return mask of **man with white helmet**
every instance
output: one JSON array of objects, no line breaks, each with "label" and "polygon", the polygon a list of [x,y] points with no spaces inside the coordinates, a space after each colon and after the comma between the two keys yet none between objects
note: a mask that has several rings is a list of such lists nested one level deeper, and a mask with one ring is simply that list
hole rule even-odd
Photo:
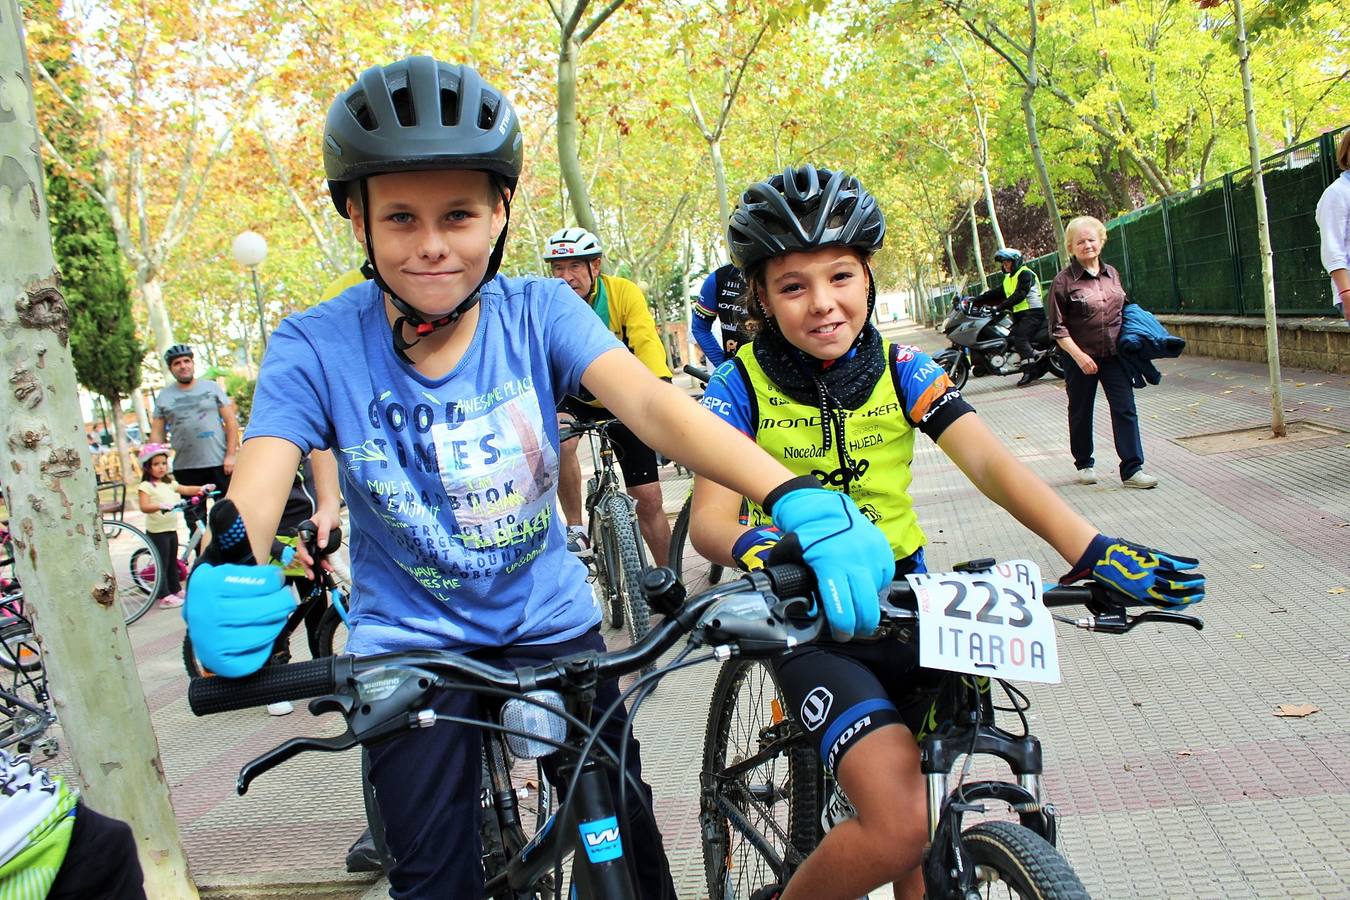
[{"label": "man with white helmet", "polygon": [[[625,278],[602,274],[602,247],[597,237],[582,227],[568,227],[555,232],[545,244],[544,257],[555,277],[563,279],[581,299],[587,301],[608,328],[653,374],[670,381],[671,375],[662,343],[641,288]],[[639,526],[655,565],[666,565],[671,532],[663,507],[656,455],[625,426],[616,423],[608,432],[618,448],[617,453],[628,492],[636,501]],[[568,549],[580,556],[589,555],[590,547],[582,521],[582,481],[576,439],[561,444],[559,498],[568,526]],[[592,421],[615,417],[583,389],[584,396],[566,396],[558,405],[559,421]]]}]

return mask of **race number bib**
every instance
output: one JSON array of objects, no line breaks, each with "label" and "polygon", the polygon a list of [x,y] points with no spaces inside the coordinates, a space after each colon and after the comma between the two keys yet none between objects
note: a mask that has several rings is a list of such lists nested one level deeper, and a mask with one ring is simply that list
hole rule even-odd
[{"label": "race number bib", "polygon": [[1053,619],[1043,604],[1040,567],[1026,559],[999,564],[990,571],[974,573],[930,573],[906,575],[916,595],[919,624],[920,664],[925,667],[1013,680],[1059,683],[1060,677]]}]

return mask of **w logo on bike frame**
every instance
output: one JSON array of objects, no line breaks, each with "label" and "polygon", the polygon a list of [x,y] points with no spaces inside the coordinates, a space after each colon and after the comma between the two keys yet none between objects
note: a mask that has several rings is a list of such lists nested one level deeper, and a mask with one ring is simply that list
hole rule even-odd
[{"label": "w logo on bike frame", "polygon": [[826,720],[832,707],[833,697],[832,693],[822,686],[817,686],[811,690],[802,703],[800,715],[802,723],[809,731],[813,731],[820,727]]},{"label": "w logo on bike frame", "polygon": [[621,836],[616,816],[578,824],[579,830],[588,859],[593,864],[606,862],[623,857]]}]

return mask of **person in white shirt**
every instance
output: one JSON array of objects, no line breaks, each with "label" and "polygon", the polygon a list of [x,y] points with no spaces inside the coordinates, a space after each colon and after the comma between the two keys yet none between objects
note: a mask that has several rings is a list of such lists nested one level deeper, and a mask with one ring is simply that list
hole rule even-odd
[{"label": "person in white shirt", "polygon": [[1333,283],[1333,302],[1350,323],[1350,307],[1345,303],[1350,296],[1350,128],[1340,136],[1335,159],[1342,172],[1323,192],[1316,209],[1316,219],[1321,235],[1321,260]]}]

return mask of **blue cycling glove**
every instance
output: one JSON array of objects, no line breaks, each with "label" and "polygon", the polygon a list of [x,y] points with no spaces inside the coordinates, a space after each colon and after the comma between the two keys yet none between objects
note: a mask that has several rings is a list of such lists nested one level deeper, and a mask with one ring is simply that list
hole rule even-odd
[{"label": "blue cycling glove", "polygon": [[1118,538],[1109,538],[1098,533],[1073,569],[1060,580],[1060,584],[1070,584],[1090,576],[1100,583],[1134,599],[1164,609],[1181,608],[1204,600],[1205,576],[1192,570],[1200,564],[1197,559],[1173,555]]},{"label": "blue cycling glove", "polygon": [[270,658],[275,641],[296,606],[294,593],[286,586],[283,570],[272,565],[251,565],[252,556],[243,522],[232,501],[226,499],[213,506],[210,525],[214,536],[189,578],[183,614],[195,655],[205,669],[225,677],[243,677],[259,670]]},{"label": "blue cycling glove", "polygon": [[869,635],[877,629],[880,617],[879,600],[881,592],[888,589],[895,571],[894,557],[888,541],[882,532],[863,515],[849,496],[820,487],[812,476],[803,476],[789,481],[775,489],[765,501],[775,524],[781,531],[795,533],[800,544],[803,560],[814,572],[827,620],[836,639],[846,642],[856,634]]},{"label": "blue cycling glove", "polygon": [[283,571],[275,566],[202,563],[195,568],[190,578],[183,612],[195,655],[202,665],[214,674],[234,678],[248,675],[260,670],[271,656],[274,643],[296,606],[294,592],[286,585]]}]

